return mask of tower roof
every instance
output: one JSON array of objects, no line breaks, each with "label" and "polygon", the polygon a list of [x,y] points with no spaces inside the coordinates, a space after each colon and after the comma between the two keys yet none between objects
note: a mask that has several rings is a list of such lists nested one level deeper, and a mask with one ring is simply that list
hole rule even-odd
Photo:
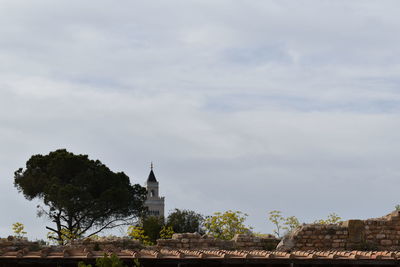
[{"label": "tower roof", "polygon": [[153,171],[153,163],[151,163],[151,170],[147,180],[147,182],[157,182],[156,178]]}]

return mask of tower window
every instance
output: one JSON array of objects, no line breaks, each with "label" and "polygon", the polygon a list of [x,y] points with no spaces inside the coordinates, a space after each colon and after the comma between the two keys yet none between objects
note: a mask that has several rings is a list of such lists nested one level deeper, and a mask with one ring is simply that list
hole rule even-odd
[{"label": "tower window", "polygon": [[154,190],[151,190],[150,193],[150,197],[154,197],[155,195],[155,194]]}]

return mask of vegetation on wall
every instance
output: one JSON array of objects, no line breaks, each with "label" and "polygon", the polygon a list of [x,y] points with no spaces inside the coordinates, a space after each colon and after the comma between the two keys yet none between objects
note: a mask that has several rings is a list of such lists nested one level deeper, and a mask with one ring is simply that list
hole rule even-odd
[{"label": "vegetation on wall", "polygon": [[[273,225],[275,226],[274,233],[278,238],[280,238],[285,235],[289,234],[301,225],[297,217],[293,216],[285,217],[283,216],[281,211],[276,210],[272,210],[274,211],[269,212],[269,216],[268,218]],[[328,215],[326,219],[320,219],[313,222],[315,224],[322,224],[320,225],[329,224],[336,224],[341,222],[342,218],[340,217],[335,213],[332,213]]]},{"label": "vegetation on wall", "polygon": [[341,222],[342,218],[340,217],[335,213],[332,213],[328,215],[326,219],[323,219],[317,220],[313,223],[318,224],[323,224],[321,225],[328,224],[336,224]]}]

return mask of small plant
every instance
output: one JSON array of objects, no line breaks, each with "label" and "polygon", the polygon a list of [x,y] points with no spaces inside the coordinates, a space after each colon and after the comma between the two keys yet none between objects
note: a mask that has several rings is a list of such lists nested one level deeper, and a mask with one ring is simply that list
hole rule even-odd
[{"label": "small plant", "polygon": [[337,224],[341,222],[342,218],[340,217],[335,213],[332,213],[328,215],[327,219],[323,220],[323,219],[318,220],[313,223],[317,224],[323,224],[321,225],[330,224]]},{"label": "small plant", "polygon": [[280,238],[281,230],[283,227],[282,225],[285,220],[285,218],[281,215],[281,211],[276,210],[272,210],[274,211],[269,212],[269,220],[274,224],[276,228],[274,231],[274,232],[278,238]]},{"label": "small plant", "polygon": [[12,225],[12,229],[15,235],[15,237],[20,239],[24,237],[24,235],[28,234],[24,230],[24,224],[17,222]]},{"label": "small plant", "polygon": [[90,264],[86,264],[83,262],[78,262],[78,267],[92,267],[92,265]]},{"label": "small plant", "polygon": [[290,233],[294,230],[300,226],[300,223],[296,216],[291,216],[286,218],[285,219],[284,225],[283,229]]},{"label": "small plant", "polygon": [[93,250],[96,251],[100,251],[101,249],[99,243],[96,242],[94,245],[94,246]]},{"label": "small plant", "polygon": [[300,223],[296,216],[292,216],[286,217],[282,216],[282,215],[281,211],[276,210],[269,212],[269,220],[275,225],[276,229],[274,230],[274,234],[279,238],[281,238],[281,230],[285,230],[284,236],[290,233],[298,227],[300,226]]}]

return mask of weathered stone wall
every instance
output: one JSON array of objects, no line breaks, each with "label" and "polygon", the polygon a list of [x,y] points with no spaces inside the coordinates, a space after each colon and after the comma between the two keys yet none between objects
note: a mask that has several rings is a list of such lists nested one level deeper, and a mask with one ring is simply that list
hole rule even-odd
[{"label": "weathered stone wall", "polygon": [[262,249],[271,250],[275,248],[279,241],[273,237],[259,237],[248,235],[239,234],[235,235],[232,240],[222,240],[218,239],[205,235],[201,236],[197,233],[185,233],[181,234],[174,234],[171,239],[161,239],[157,240],[157,247],[162,248],[187,249],[208,249],[212,248],[219,249],[226,249],[253,250]]},{"label": "weathered stone wall", "polygon": [[42,248],[43,244],[42,244],[38,241],[29,241],[25,238],[16,238],[12,236],[7,237],[9,238],[0,238],[0,254],[7,251],[15,251],[24,249],[28,249],[32,251],[38,250]]},{"label": "weathered stone wall", "polygon": [[77,240],[72,241],[68,246],[74,248],[88,248],[95,251],[98,250],[113,250],[119,248],[127,249],[131,249],[142,248],[143,246],[139,241],[128,237],[107,236],[107,237],[88,238]]},{"label": "weathered stone wall", "polygon": [[400,211],[395,211],[386,216],[379,218],[364,220],[351,220],[335,225],[324,225],[312,224],[304,225],[282,240],[278,246],[278,250],[324,250],[328,249],[343,250],[400,250]]}]

